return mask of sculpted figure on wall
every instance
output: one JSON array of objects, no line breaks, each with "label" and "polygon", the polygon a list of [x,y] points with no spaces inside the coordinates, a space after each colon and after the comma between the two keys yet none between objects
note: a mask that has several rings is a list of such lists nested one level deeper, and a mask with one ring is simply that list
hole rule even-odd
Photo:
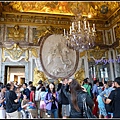
[{"label": "sculpted figure on wall", "polygon": [[68,55],[69,51],[67,47],[62,48],[61,43],[57,43],[50,51],[50,53],[47,59],[47,65],[56,63],[60,63],[55,65],[54,66],[52,70],[51,69],[51,74],[56,75],[57,75],[62,72],[63,74],[66,70],[67,68],[68,71],[71,70],[71,65],[72,61],[68,58]]},{"label": "sculpted figure on wall", "polygon": [[19,29],[21,28],[17,25],[15,25],[14,28],[9,28],[9,31],[8,38],[12,38],[12,39],[17,41],[20,40],[24,40],[25,35],[24,34],[24,30],[23,29]]},{"label": "sculpted figure on wall", "polygon": [[85,79],[85,72],[83,68],[79,68],[81,69],[77,71],[74,75],[75,79],[78,80],[79,83],[82,84],[84,79]]},{"label": "sculpted figure on wall", "polygon": [[47,78],[43,72],[38,70],[36,67],[34,70],[34,76],[33,85],[37,86],[40,79],[41,80],[44,82],[48,79]]},{"label": "sculpted figure on wall", "polygon": [[79,55],[77,52],[71,49],[70,49],[67,47],[65,38],[60,34],[53,34],[51,35],[50,35],[46,38],[41,40],[40,57],[41,64],[43,68],[43,69],[48,76],[54,79],[69,77],[69,76],[73,75],[78,65]]}]

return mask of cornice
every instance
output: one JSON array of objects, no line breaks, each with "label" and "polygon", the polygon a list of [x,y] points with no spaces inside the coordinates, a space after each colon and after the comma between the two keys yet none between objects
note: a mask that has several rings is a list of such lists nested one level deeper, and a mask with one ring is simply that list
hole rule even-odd
[{"label": "cornice", "polygon": [[[23,25],[40,26],[56,26],[60,27],[69,28],[69,27],[71,23],[71,19],[75,16],[71,15],[58,15],[54,14],[38,13],[18,13],[10,12],[12,13],[6,12],[2,12],[2,15],[0,17],[0,24],[16,24]],[[119,11],[120,13],[120,8],[116,10],[117,11],[113,13],[109,18],[108,22],[107,20],[106,22],[106,20],[96,19],[88,19],[91,23],[95,23],[96,25],[96,29],[100,29],[105,30],[111,29],[116,23],[120,21],[120,16]],[[117,16],[112,16],[115,15],[116,15],[117,13]],[[112,20],[110,20],[111,19],[112,17]],[[107,22],[109,23],[108,24],[107,23]]]}]

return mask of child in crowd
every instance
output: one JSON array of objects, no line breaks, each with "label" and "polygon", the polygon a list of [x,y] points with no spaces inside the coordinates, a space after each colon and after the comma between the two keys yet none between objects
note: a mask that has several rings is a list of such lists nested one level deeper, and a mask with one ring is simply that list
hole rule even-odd
[{"label": "child in crowd", "polygon": [[45,114],[46,110],[46,104],[44,100],[45,100],[46,92],[47,94],[45,87],[43,87],[41,88],[40,99],[40,117],[43,118]]},{"label": "child in crowd", "polygon": [[22,108],[21,112],[22,114],[22,118],[29,118],[29,113],[27,109],[28,105],[29,106],[28,102],[30,101],[26,98],[28,97],[24,94],[23,95],[23,99],[21,103],[21,108]]}]

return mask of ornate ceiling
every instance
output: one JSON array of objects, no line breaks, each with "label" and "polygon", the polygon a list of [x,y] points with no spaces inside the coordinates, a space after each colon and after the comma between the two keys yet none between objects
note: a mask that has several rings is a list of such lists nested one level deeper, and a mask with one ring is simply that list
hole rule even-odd
[{"label": "ornate ceiling", "polygon": [[83,14],[81,15],[86,15],[90,14],[92,19],[108,20],[114,14],[119,10],[120,2],[113,1],[105,2],[80,2],[82,1],[76,2],[70,2],[72,1],[66,2],[57,2],[59,1],[51,2],[52,1],[47,2],[43,1],[34,2],[30,2],[26,1],[28,2],[1,2],[0,5],[0,12],[27,12],[42,13],[57,14],[68,15],[72,15],[76,14],[76,7],[77,9],[78,7],[77,11],[78,11]]}]

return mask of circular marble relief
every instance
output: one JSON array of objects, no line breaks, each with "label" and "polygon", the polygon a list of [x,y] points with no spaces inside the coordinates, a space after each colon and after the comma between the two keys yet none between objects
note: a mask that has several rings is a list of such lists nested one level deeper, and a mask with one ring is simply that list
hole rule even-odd
[{"label": "circular marble relief", "polygon": [[40,48],[40,58],[41,64],[45,73],[50,77],[55,79],[58,78],[64,78],[72,76],[75,72],[77,68],[79,59],[79,53],[71,49],[70,49],[66,46],[66,42],[65,38],[61,35],[49,35],[41,39]]}]

